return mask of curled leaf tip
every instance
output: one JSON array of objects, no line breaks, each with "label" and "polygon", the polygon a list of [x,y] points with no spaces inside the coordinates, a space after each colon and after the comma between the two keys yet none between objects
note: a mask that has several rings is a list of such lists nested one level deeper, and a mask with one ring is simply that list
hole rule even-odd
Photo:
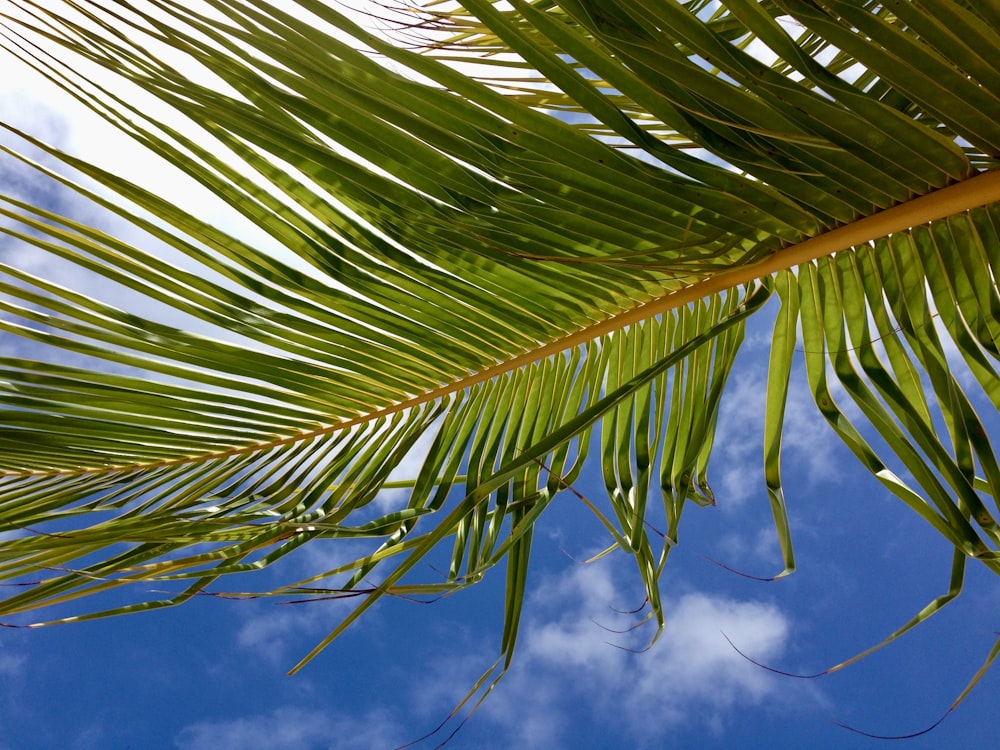
[{"label": "curled leaf tip", "polygon": [[703,559],[731,573],[747,579],[762,582],[773,582],[785,577],[788,575],[789,571],[783,571],[777,575],[770,577],[760,577],[752,575],[726,565],[715,559],[703,554],[698,553],[698,557]]},{"label": "curled leaf tip", "polygon": [[729,644],[742,658],[760,668],[772,673],[787,677],[799,679],[814,679],[828,674],[828,670],[812,674],[802,674],[784,671],[770,666],[754,659],[739,649],[724,631],[720,631]]},{"label": "curled leaf tip", "polygon": [[929,733],[938,727],[952,711],[954,708],[949,708],[945,713],[929,726],[916,732],[900,735],[883,735],[870,733],[836,720],[833,721],[834,724],[853,733],[873,739],[886,740],[906,740],[915,738]]}]

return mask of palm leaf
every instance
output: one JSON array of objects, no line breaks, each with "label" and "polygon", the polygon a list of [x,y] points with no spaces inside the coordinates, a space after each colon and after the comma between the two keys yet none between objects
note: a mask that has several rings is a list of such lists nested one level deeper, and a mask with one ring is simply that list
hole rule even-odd
[{"label": "palm leaf", "polygon": [[[168,0],[68,3],[58,10],[18,0],[2,23],[5,49],[243,216],[267,242],[242,241],[158,194],[6,125],[5,160],[97,205],[146,239],[130,243],[12,194],[0,197],[8,242],[92,273],[162,311],[160,316],[68,289],[4,260],[0,331],[31,354],[0,357],[3,425],[0,429],[0,576],[27,584],[0,604],[6,617],[139,582],[174,582],[175,596],[110,608],[74,619],[173,605],[205,591],[223,576],[260,570],[314,539],[371,540],[367,554],[266,594],[329,596],[322,579],[339,575],[338,590],[367,596],[302,664],[383,596],[446,593],[473,584],[502,562],[507,576],[501,670],[514,652],[535,521],[557,494],[571,489],[592,449],[599,454],[610,510],[584,498],[608,530],[613,547],[634,557],[655,621],[663,623],[659,583],[686,502],[713,503],[707,472],[718,408],[748,318],[774,295],[781,301],[770,359],[764,441],[767,488],[787,574],[795,565],[779,471],[784,400],[800,328],[807,376],[820,412],[866,468],[956,547],[951,596],[957,594],[967,558],[998,571],[1000,469],[976,403],[1000,407],[996,370],[1000,325],[997,287],[1000,126],[989,113],[1000,110],[1000,18],[981,4],[920,2],[890,10],[877,3],[516,0],[502,7],[474,0],[457,9],[428,4],[389,41],[321,2],[299,0],[294,14],[260,0],[208,0],[196,9]],[[433,435],[420,469],[400,486],[394,473],[423,435]],[[452,549],[444,576],[420,579],[417,565],[446,546]],[[835,401],[834,377],[864,417],[855,425]],[[407,498],[386,510],[380,491],[402,486]],[[962,384],[953,350],[973,377]],[[650,503],[658,471],[661,504]],[[937,610],[930,604],[903,632]]]}]

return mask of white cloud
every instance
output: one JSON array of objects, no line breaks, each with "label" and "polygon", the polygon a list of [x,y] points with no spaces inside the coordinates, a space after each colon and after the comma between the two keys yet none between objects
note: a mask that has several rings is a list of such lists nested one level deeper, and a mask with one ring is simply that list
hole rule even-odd
[{"label": "white cloud", "polygon": [[546,582],[532,598],[533,608],[542,612],[525,623],[520,648],[512,673],[483,708],[485,716],[512,732],[523,747],[550,747],[558,744],[568,716],[594,716],[594,721],[615,722],[638,741],[672,726],[694,725],[713,732],[725,731],[726,717],[739,708],[758,705],[778,692],[777,678],[742,658],[727,642],[723,632],[755,659],[774,660],[784,652],[790,631],[790,620],[774,605],[693,592],[665,604],[667,623],[661,638],[648,651],[636,653],[617,646],[644,648],[648,626],[630,634],[609,633],[609,628],[625,629],[635,618],[616,613],[612,608],[631,608],[641,596],[620,585],[614,561],[600,561]]},{"label": "white cloud", "polygon": [[[0,120],[139,185],[153,190],[161,197],[214,226],[315,277],[323,276],[299,256],[278,244],[274,239],[176,166],[132,139],[10,55],[0,55]],[[258,350],[277,351],[274,347],[252,341],[195,318],[39,249],[0,236],[0,259],[59,284],[122,309],[207,336],[247,344]],[[5,154],[0,162],[4,191],[105,231],[177,267],[224,286],[233,285],[218,274],[67,189],[58,186]],[[159,118],[192,136],[196,142],[206,143],[204,133],[165,105],[102,70],[77,60],[78,71],[137,105],[146,118]],[[0,130],[0,142],[21,151],[103,195],[110,195],[110,191],[61,166],[10,134]],[[167,49],[163,58],[174,67],[184,67],[185,58]],[[248,289],[242,294],[271,309],[276,306]],[[222,84],[203,69],[199,79],[209,76],[218,84]],[[239,161],[230,155],[229,162],[239,165]],[[72,358],[64,354],[59,356],[63,362]],[[228,154],[220,148],[216,156]]]}]

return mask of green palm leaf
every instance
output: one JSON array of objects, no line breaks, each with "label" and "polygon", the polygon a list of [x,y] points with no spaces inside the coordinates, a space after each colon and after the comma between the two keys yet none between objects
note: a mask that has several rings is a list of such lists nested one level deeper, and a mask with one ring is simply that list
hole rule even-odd
[{"label": "green palm leaf", "polygon": [[[259,0],[208,0],[196,9],[171,1],[70,3],[58,10],[17,0],[2,23],[5,49],[230,206],[267,238],[258,246],[233,236],[161,196],[8,126],[4,157],[131,224],[149,243],[130,243],[11,194],[0,196],[1,229],[15,245],[96,274],[115,288],[159,305],[165,320],[69,289],[3,259],[0,337],[29,341],[30,356],[0,356],[0,576],[30,582],[0,604],[8,616],[142,581],[173,582],[177,594],[72,619],[179,604],[227,575],[262,569],[313,539],[372,540],[365,556],[267,594],[324,597],[321,579],[340,575],[338,589],[368,594],[318,651],[382,596],[445,593],[473,584],[499,563],[507,564],[502,666],[513,655],[535,521],[556,495],[571,489],[592,448],[599,453],[611,511],[584,498],[608,529],[612,546],[634,557],[655,621],[663,624],[659,582],[686,502],[713,503],[707,475],[718,407],[747,319],[773,295],[781,301],[770,358],[763,465],[786,573],[795,567],[779,467],[785,394],[800,330],[807,376],[820,412],[866,468],[956,547],[951,591],[898,631],[918,624],[958,591],[967,558],[998,572],[1000,470],[976,402],[1000,407],[998,261],[1000,123],[1000,17],[981,4],[920,2],[890,10],[877,3],[513,0],[506,9],[479,0],[445,11],[432,2],[409,31],[388,42],[322,2],[300,0],[294,14]],[[433,436],[420,468],[401,484],[394,473],[423,435]],[[449,570],[429,581],[415,577],[420,561],[450,546]],[[378,494],[389,487],[406,489],[406,500],[388,510]],[[864,416],[856,425],[834,400],[843,394]],[[662,503],[652,506],[657,471]],[[955,375],[959,358],[972,383]]]}]

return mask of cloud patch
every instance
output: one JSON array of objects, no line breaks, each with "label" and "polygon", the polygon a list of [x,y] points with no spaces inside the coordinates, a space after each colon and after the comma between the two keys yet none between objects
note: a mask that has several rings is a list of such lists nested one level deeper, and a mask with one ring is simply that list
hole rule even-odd
[{"label": "cloud patch", "polygon": [[7,678],[11,678],[21,674],[27,661],[27,657],[21,654],[0,650],[0,676]]},{"label": "cloud patch", "polygon": [[179,750],[286,750],[291,747],[300,750],[362,750],[369,748],[383,750],[398,743],[397,728],[379,712],[372,712],[362,717],[351,718],[332,714],[328,711],[310,710],[294,707],[283,707],[266,714],[214,721],[204,721],[192,724],[182,729],[175,739],[174,746]]},{"label": "cloud patch", "polygon": [[635,741],[642,742],[670,727],[693,726],[714,733],[725,732],[726,717],[739,709],[760,704],[777,692],[779,683],[773,676],[741,658],[727,642],[723,632],[754,658],[773,661],[784,653],[792,626],[788,618],[774,605],[691,591],[666,605],[667,620],[664,632],[650,650],[638,653],[625,649],[643,649],[642,636],[650,632],[646,627],[634,633],[611,632],[627,628],[630,618],[615,610],[632,608],[619,581],[615,564],[602,561],[550,580],[533,598],[533,608],[541,613],[526,621],[516,665],[498,694],[487,701],[483,711],[491,720],[505,726],[524,747],[544,747],[567,741],[565,735],[580,728],[566,724],[566,717],[583,714],[593,717],[593,721],[618,726]]}]

